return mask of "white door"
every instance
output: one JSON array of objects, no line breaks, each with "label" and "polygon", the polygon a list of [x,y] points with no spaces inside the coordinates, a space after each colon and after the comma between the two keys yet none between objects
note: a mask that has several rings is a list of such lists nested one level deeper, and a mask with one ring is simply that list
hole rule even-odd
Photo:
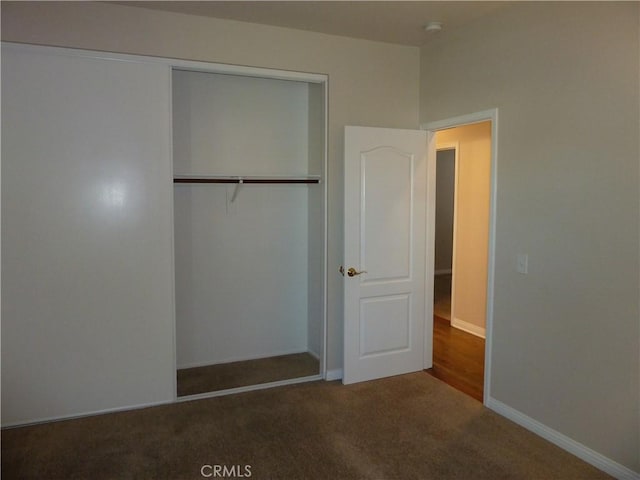
[{"label": "white door", "polygon": [[426,171],[427,134],[423,131],[360,127],[345,127],[345,227],[344,276],[344,362],[343,383],[347,384],[421,370],[424,366],[425,326]]}]

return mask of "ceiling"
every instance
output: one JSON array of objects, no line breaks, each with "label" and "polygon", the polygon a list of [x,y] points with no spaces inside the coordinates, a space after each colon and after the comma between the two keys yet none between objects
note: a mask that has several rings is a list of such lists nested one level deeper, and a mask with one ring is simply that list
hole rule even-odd
[{"label": "ceiling", "polygon": [[421,46],[438,34],[428,33],[422,28],[429,22],[435,21],[443,23],[443,32],[457,29],[511,3],[502,1],[264,1],[142,1],[112,2],[133,6],[166,11],[250,22],[384,42],[415,46]]}]

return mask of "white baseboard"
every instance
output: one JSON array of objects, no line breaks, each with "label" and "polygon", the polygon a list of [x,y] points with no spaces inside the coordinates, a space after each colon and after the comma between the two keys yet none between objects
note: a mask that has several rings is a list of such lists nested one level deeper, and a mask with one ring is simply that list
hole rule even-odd
[{"label": "white baseboard", "polygon": [[341,380],[343,377],[343,370],[341,369],[334,369],[332,370],[327,370],[325,377],[325,380],[328,381]]},{"label": "white baseboard", "polygon": [[439,269],[441,270],[436,270],[434,271],[434,275],[443,275],[452,274],[452,269]]},{"label": "white baseboard", "polygon": [[6,429],[43,424],[60,421],[77,419],[94,416],[135,410],[171,404],[174,401],[170,399],[156,402],[152,402],[127,406],[110,408],[99,410],[91,411],[75,414],[29,419],[22,420],[15,422],[10,422],[2,425],[2,429]]},{"label": "white baseboard", "polygon": [[321,375],[311,375],[313,376],[302,377],[260,384],[208,392],[186,396],[176,397],[175,403],[179,403],[200,400],[217,397],[266,389],[277,387],[322,380]]},{"label": "white baseboard", "polygon": [[450,323],[452,327],[454,327],[484,339],[486,337],[486,333],[485,328],[463,321],[457,318],[453,318]]},{"label": "white baseboard", "polygon": [[493,398],[489,397],[486,404],[487,407],[532,432],[547,440],[606,473],[620,480],[640,480],[640,473],[634,471],[614,461],[576,441],[562,434]]},{"label": "white baseboard", "polygon": [[308,349],[306,353],[310,354],[312,356],[317,360],[320,360],[320,354],[310,349]]}]

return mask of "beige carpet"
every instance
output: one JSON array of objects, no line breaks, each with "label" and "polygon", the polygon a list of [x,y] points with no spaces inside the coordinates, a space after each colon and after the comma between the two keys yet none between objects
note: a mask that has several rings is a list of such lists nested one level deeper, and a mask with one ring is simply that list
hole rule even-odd
[{"label": "beige carpet", "polygon": [[335,480],[360,479],[445,480],[449,479],[578,480],[610,478],[594,468],[509,421],[486,409],[476,401],[423,372],[348,386],[322,381],[30,427],[2,431],[2,479],[202,479],[201,468],[206,465],[204,473],[212,473],[215,466],[240,469],[234,473],[246,473],[245,467],[249,465],[252,479],[320,479]]},{"label": "beige carpet", "polygon": [[308,353],[299,353],[246,361],[228,363],[187,369],[180,369],[177,373],[177,396],[185,396],[228,389],[308,376],[318,375],[320,371],[319,361]]}]

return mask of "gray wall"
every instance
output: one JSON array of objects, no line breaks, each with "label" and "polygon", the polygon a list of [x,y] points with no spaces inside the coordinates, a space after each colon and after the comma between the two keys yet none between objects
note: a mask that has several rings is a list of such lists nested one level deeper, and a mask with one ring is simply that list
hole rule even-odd
[{"label": "gray wall", "polygon": [[435,257],[434,264],[436,272],[444,270],[451,270],[452,266],[452,258],[453,236],[455,177],[455,149],[437,151],[436,182],[436,213],[435,220],[436,224],[435,239]]},{"label": "gray wall", "polygon": [[[499,108],[495,292],[491,396],[549,427],[634,470],[639,472],[639,377],[639,221],[639,3],[530,3],[518,4],[461,31],[446,33],[421,51],[421,122],[433,121],[495,107]],[[529,275],[518,274],[515,269],[517,254],[529,253]]]}]

